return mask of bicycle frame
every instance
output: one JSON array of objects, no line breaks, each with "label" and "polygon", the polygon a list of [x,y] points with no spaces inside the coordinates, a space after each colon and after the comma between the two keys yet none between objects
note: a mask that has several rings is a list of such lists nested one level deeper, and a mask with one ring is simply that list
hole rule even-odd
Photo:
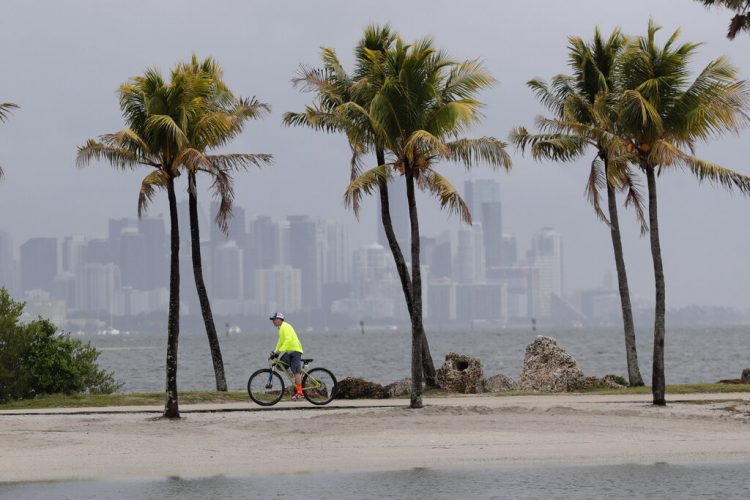
[{"label": "bicycle frame", "polygon": [[[270,360],[269,367],[271,370],[278,369],[277,371],[283,371],[286,375],[287,379],[290,383],[293,388],[295,386],[294,381],[294,374],[290,370],[289,364],[282,362],[278,357]],[[305,367],[308,363],[302,362],[300,377],[303,378],[308,374]],[[272,380],[272,371],[269,375],[267,383],[270,385]]]}]

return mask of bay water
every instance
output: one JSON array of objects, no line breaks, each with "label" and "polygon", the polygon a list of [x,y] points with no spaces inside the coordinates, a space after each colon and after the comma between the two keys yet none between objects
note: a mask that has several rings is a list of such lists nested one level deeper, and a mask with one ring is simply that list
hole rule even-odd
[{"label": "bay water", "polygon": [[[550,336],[578,361],[585,375],[601,376],[608,374],[627,376],[623,331],[617,328],[564,328],[542,327],[534,331],[530,328],[510,328],[491,330],[428,330],[427,335],[436,368],[441,366],[447,352],[454,352],[479,357],[485,376],[504,374],[518,381],[523,363],[525,348],[538,335]],[[408,377],[410,373],[411,336],[409,329],[365,330],[364,334],[358,329],[343,331],[304,331],[298,327],[297,331],[303,344],[306,357],[314,358],[313,366],[327,366],[339,379],[352,376],[383,384]],[[715,382],[721,379],[739,378],[743,369],[750,367],[750,326],[718,327],[676,327],[667,329],[665,350],[666,379],[668,384]],[[124,383],[123,392],[159,392],[165,388],[166,332],[162,334],[140,334],[79,337],[84,341],[89,341],[102,352],[98,364]],[[259,333],[219,335],[229,390],[244,390],[249,377],[255,370],[266,366],[268,353],[276,346],[277,330],[269,324],[268,329]],[[180,335],[178,353],[178,389],[183,390],[212,390],[215,386],[211,357],[205,333],[185,332]],[[649,328],[639,328],[637,336],[639,362],[644,381],[650,384],[653,342]]]}]

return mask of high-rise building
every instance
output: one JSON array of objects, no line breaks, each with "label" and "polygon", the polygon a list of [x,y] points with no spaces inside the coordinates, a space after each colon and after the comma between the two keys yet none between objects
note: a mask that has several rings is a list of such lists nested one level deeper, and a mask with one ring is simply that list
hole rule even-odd
[{"label": "high-rise building", "polygon": [[282,263],[281,234],[280,224],[273,221],[269,216],[257,216],[251,223],[251,230],[252,246],[256,255],[256,269],[269,269]]},{"label": "high-rise building", "polygon": [[138,220],[137,228],[139,233],[144,236],[144,245],[147,256],[145,262],[141,263],[141,269],[144,274],[143,279],[143,286],[141,289],[147,290],[167,287],[169,276],[169,247],[163,215],[151,217],[144,217]]},{"label": "high-rise building", "polygon": [[21,291],[24,292],[35,289],[51,290],[53,281],[58,271],[57,262],[58,258],[57,243],[56,238],[43,237],[41,238],[31,238],[21,245],[20,252]]},{"label": "high-rise building", "polygon": [[105,264],[92,263],[82,266],[79,273],[76,278],[75,291],[75,301],[78,309],[91,312],[111,312],[115,291],[120,288],[120,271],[117,265],[111,263]]},{"label": "high-rise building", "polygon": [[87,242],[84,236],[76,235],[78,236],[69,236],[64,238],[61,243],[61,273],[69,272],[75,275],[86,261],[86,248]]},{"label": "high-rise building", "polygon": [[533,236],[531,249],[528,253],[528,264],[539,269],[539,285],[534,298],[535,304],[535,309],[540,317],[549,317],[551,313],[552,294],[562,298],[564,292],[563,281],[563,253],[561,235],[552,228],[545,227]]},{"label": "high-rise building", "polygon": [[214,286],[212,293],[213,297],[220,299],[243,300],[244,294],[243,252],[235,241],[230,240],[214,248],[213,255],[213,267],[212,271]]},{"label": "high-rise building", "polygon": [[501,267],[510,267],[516,265],[517,261],[518,247],[516,235],[502,234]]},{"label": "high-rise building", "polygon": [[347,227],[338,222],[328,221],[323,225],[324,231],[323,240],[325,245],[323,250],[324,260],[323,284],[340,283],[338,284],[347,283],[351,280],[351,252],[349,242],[349,236]]},{"label": "high-rise building", "polygon": [[479,283],[485,281],[485,267],[484,244],[483,229],[481,223],[475,222],[470,226],[462,225],[458,231],[458,242],[455,268],[457,272],[456,280],[462,283]]},{"label": "high-rise building", "polygon": [[86,241],[84,255],[85,253],[84,263],[116,263],[120,261],[115,258],[115,254],[119,254],[119,232],[118,234],[117,243],[118,249],[116,253],[113,249],[113,244],[111,240],[102,238],[90,239]]},{"label": "high-rise building", "polygon": [[277,265],[270,269],[260,269],[256,271],[255,276],[256,283],[255,288],[256,302],[267,305],[267,310],[281,310],[290,312],[299,311],[302,307],[302,271],[287,265]]},{"label": "high-rise building", "polygon": [[117,241],[119,241],[119,252],[120,257],[119,264],[121,275],[122,286],[129,286],[139,290],[145,290],[151,288],[147,285],[150,280],[149,273],[144,269],[148,264],[148,259],[156,257],[148,253],[145,235],[139,232],[137,228],[133,227],[125,227],[121,232]]},{"label": "high-rise building", "polygon": [[470,180],[465,182],[464,197],[472,216],[473,221],[481,223],[483,230],[483,242],[486,268],[501,266],[503,261],[503,243],[502,206],[500,200],[500,194],[499,183],[493,180],[484,179],[482,180]]},{"label": "high-rise building", "polygon": [[319,234],[316,222],[306,215],[287,216],[289,224],[289,264],[294,268],[300,269],[302,284],[302,305],[306,308],[319,308],[321,303],[321,272]]},{"label": "high-rise building", "polygon": [[216,201],[211,201],[211,215],[210,232],[212,245],[216,247],[229,240],[234,240],[240,248],[244,248],[247,241],[247,232],[246,217],[244,208],[238,205],[233,205],[231,215],[227,221],[228,225],[228,233],[224,234],[215,222],[220,204]]}]

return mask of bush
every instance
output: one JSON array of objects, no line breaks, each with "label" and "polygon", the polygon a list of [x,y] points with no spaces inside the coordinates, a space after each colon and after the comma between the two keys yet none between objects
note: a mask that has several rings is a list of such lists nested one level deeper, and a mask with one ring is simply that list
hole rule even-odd
[{"label": "bush", "polygon": [[78,393],[111,393],[123,386],[114,380],[113,373],[100,370],[96,363],[99,353],[89,342],[85,344],[76,339],[71,339],[67,333],[57,333],[57,327],[48,320],[40,318],[26,324],[19,322],[25,304],[13,301],[5,289],[0,289],[0,403],[11,400],[32,398],[36,395],[59,393],[69,394]]}]

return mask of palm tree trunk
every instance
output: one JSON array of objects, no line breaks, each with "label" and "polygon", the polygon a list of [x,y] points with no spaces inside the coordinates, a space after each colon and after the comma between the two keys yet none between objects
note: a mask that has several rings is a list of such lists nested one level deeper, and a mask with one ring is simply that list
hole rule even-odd
[{"label": "palm tree trunk", "polygon": [[653,364],[652,383],[653,405],[666,406],[665,391],[664,353],[665,331],[665,283],[659,237],[657,210],[657,198],[654,168],[646,164],[645,169],[648,183],[649,203],[650,240],[653,263],[656,293],[655,306],[655,318]]},{"label": "palm tree trunk", "polygon": [[[383,226],[395,263],[406,301],[408,312],[411,320],[413,314],[412,291],[411,281],[408,272],[404,257],[394,231],[390,214],[387,182],[383,180],[379,184],[379,190],[381,205],[381,218]],[[437,382],[434,364],[424,329],[423,327],[420,333],[422,340],[422,367],[426,385],[430,387],[437,387]],[[385,165],[385,159],[383,151],[379,147],[376,151],[377,160],[379,165]]]},{"label": "palm tree trunk", "polygon": [[[638,365],[635,331],[626,270],[619,226],[619,221],[617,209],[615,188],[607,180],[607,192],[611,230],[611,236],[615,259],[621,303],[625,341],[627,366],[630,386],[643,386],[644,384]],[[605,178],[607,178],[607,162],[604,158]]]},{"label": "palm tree trunk", "polygon": [[173,178],[171,176],[167,183],[170,217],[170,283],[168,321],[168,336],[166,366],[166,398],[163,418],[180,418],[178,401],[177,380],[177,359],[179,328],[179,290],[180,286],[179,265],[179,233],[177,207]]},{"label": "palm tree trunk", "polygon": [[412,287],[412,302],[413,312],[411,316],[412,332],[412,388],[410,404],[411,409],[423,408],[422,397],[422,337],[423,333],[422,312],[421,276],[420,263],[420,244],[418,218],[415,194],[413,171],[413,166],[406,166],[407,197],[411,227]]},{"label": "palm tree trunk", "polygon": [[196,175],[191,170],[188,174],[188,184],[190,228],[192,259],[194,277],[209,345],[214,371],[217,391],[227,391],[227,386],[223,360],[214,321],[211,308],[203,278],[198,217]]}]

